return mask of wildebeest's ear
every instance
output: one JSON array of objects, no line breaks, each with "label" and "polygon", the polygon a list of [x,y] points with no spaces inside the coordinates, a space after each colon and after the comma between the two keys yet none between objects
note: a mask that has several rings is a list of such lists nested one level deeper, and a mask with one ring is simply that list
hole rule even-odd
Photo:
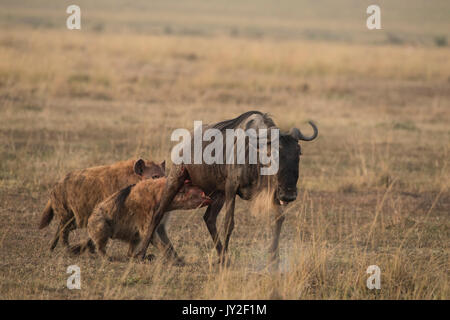
[{"label": "wildebeest's ear", "polygon": [[162,163],[161,161],[160,167],[162,168],[163,172],[165,172],[165,159]]},{"label": "wildebeest's ear", "polygon": [[140,159],[136,161],[134,165],[134,172],[138,175],[142,176],[144,172],[146,167],[145,162],[143,159]]}]

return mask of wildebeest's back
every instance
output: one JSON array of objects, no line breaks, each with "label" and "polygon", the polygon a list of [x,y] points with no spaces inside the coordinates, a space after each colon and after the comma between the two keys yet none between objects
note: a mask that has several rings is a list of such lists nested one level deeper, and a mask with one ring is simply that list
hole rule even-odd
[{"label": "wildebeest's back", "polygon": [[[243,164],[239,165],[217,164],[208,165],[204,163],[200,164],[184,164],[194,185],[196,185],[203,189],[208,194],[217,191],[225,191],[226,180],[236,180],[235,184],[244,187],[248,186],[253,188],[253,185],[249,186],[259,177],[257,165]],[[226,129],[241,129],[245,131],[251,128],[256,130],[261,129],[267,129],[275,126],[274,122],[267,115],[257,111],[249,111],[234,119],[224,121],[209,125],[203,126],[203,132],[210,128],[218,129],[222,132],[223,138],[223,156],[224,163],[226,158],[226,143],[225,139]],[[203,141],[202,150],[211,142]],[[192,148],[192,155],[195,153]],[[193,146],[193,140],[191,145]]]}]

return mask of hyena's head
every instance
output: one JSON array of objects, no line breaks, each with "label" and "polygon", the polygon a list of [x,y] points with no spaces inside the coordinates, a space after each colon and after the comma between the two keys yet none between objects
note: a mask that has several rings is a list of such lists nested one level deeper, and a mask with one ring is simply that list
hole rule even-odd
[{"label": "hyena's head", "polygon": [[134,167],[134,172],[138,175],[142,177],[144,179],[157,179],[165,176],[165,161],[159,164],[153,163],[155,162],[147,161],[147,162],[142,159],[140,159],[135,162]]},{"label": "hyena's head", "polygon": [[210,204],[211,200],[203,191],[203,190],[198,187],[193,185],[190,181],[186,180],[185,184],[183,186],[180,190],[176,195],[172,202],[171,207],[170,205],[171,210],[180,210],[178,209],[187,210],[194,209],[206,206]]}]

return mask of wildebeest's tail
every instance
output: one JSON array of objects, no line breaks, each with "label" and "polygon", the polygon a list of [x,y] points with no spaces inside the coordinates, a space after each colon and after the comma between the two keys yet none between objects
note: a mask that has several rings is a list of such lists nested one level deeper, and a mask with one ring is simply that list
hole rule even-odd
[{"label": "wildebeest's tail", "polygon": [[54,212],[52,206],[51,200],[48,200],[47,204],[42,214],[41,220],[39,225],[39,229],[42,229],[48,226],[53,218],[54,214]]}]

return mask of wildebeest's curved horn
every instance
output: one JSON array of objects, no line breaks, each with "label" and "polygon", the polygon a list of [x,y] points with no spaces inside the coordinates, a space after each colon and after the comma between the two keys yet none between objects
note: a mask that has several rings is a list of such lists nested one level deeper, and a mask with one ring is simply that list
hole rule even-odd
[{"label": "wildebeest's curved horn", "polygon": [[291,136],[298,140],[309,141],[313,140],[317,137],[318,133],[318,130],[316,126],[312,121],[308,121],[308,122],[312,127],[314,131],[313,135],[308,137],[309,136],[304,136],[299,129],[295,128],[292,128],[290,132]]}]

